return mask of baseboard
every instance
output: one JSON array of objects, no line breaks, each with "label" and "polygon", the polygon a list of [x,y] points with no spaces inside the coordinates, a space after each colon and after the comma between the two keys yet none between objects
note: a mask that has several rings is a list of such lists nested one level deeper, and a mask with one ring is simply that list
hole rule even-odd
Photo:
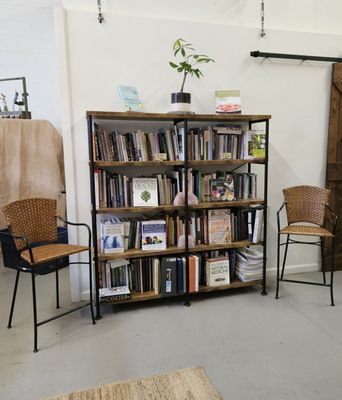
[{"label": "baseboard", "polygon": [[[316,263],[314,264],[310,264],[290,265],[285,267],[285,274],[291,274],[309,272],[313,272],[320,271],[320,267],[321,266]],[[267,268],[267,276],[276,276],[277,271],[276,267],[272,268]],[[281,273],[281,269],[280,267],[280,271]]]}]

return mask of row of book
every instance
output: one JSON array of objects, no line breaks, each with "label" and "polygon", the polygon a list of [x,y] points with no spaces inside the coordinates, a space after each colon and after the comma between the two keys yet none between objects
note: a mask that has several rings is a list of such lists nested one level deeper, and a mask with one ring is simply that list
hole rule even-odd
[{"label": "row of book", "polygon": [[[244,282],[262,279],[263,263],[263,255],[262,248],[252,247],[239,249],[230,249],[222,252],[210,252],[200,255],[190,255],[188,261],[188,272],[185,257],[174,257],[148,258],[129,260],[118,260],[99,263],[99,276],[100,296],[104,298],[108,297],[113,300],[112,296],[116,293],[118,288],[126,294],[152,292],[163,297],[184,294],[188,288],[190,293],[197,292],[204,286],[214,287],[230,284],[235,277]],[[123,300],[122,296],[116,300]]]},{"label": "row of book", "polygon": [[[137,206],[154,207],[160,205],[172,205],[176,195],[184,190],[184,169],[178,169],[161,174],[157,173],[152,177],[145,177],[131,178],[125,175],[119,174],[114,174],[105,170],[98,169],[95,174],[95,197],[96,207],[105,208],[111,208]],[[193,192],[200,202],[215,201],[232,201],[242,199],[247,199],[256,198],[257,194],[257,175],[253,173],[236,173],[221,171],[210,173],[202,173],[202,171],[189,169],[189,192]]]},{"label": "row of book", "polygon": [[[141,249],[145,251],[156,250],[164,250],[169,247],[176,246],[184,246],[184,237],[186,233],[185,218],[178,215],[166,214],[165,219],[153,220],[146,220],[127,218],[118,218],[107,216],[100,221],[100,244],[100,250],[105,253],[117,253],[132,249]],[[263,214],[263,206],[243,208],[201,210],[190,214],[188,231],[190,245],[203,244],[228,244],[237,241],[247,240],[257,244],[262,238]]]},{"label": "row of book", "polygon": [[98,124],[94,124],[93,141],[93,148],[95,159],[105,161],[118,161],[122,162],[133,161],[167,161],[184,160],[184,127],[179,128],[175,125],[172,129],[161,130],[157,132],[146,132],[139,130],[130,132],[120,133],[117,131],[108,131],[102,128]]},{"label": "row of book", "polygon": [[[122,162],[131,161],[184,161],[185,137],[184,128],[176,125],[169,129],[160,130],[156,132],[145,132],[141,130],[136,130],[128,132],[109,131],[94,123],[93,140],[93,150],[95,159],[101,161],[118,161]],[[240,125],[233,126],[211,126],[204,128],[194,128],[190,129],[187,136],[188,140],[188,160],[214,160],[247,159],[265,157],[265,132],[260,130],[246,130]]]},{"label": "row of book", "polygon": [[266,140],[265,132],[261,130],[244,130],[240,124],[233,126],[219,126],[203,128],[193,128],[189,130],[188,137],[188,160],[219,160],[242,159],[265,158]]}]

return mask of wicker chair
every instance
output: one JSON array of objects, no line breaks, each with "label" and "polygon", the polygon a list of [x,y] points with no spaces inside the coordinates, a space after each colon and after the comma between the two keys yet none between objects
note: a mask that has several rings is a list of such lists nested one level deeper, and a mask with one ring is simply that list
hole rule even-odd
[{"label": "wicker chair", "polygon": [[[90,307],[92,321],[95,325],[92,296],[91,240],[91,232],[88,225],[79,223],[72,223],[56,216],[56,209],[57,203],[55,199],[39,198],[30,198],[15,201],[6,205],[2,208],[4,214],[9,225],[9,232],[7,235],[13,238],[17,250],[20,256],[18,259],[20,260],[16,268],[17,272],[16,277],[8,324],[8,328],[12,327],[12,319],[19,279],[20,272],[26,272],[31,273],[32,281],[33,312],[34,326],[34,352],[38,352],[38,327],[48,322],[85,307]],[[65,267],[59,261],[73,254],[78,253],[88,251],[88,261],[84,262],[74,262],[68,264],[86,264],[89,268],[89,277],[90,297],[89,301],[79,306],[42,321],[38,321],[37,314],[36,287],[35,280],[36,276],[48,273],[55,272],[56,276],[56,307],[59,308],[59,290],[58,269]],[[70,225],[86,227],[88,234],[88,246],[81,246],[61,243],[57,243],[57,218]]]},{"label": "wicker chair", "polygon": [[[276,299],[278,299],[280,281],[307,284],[330,287],[331,305],[334,306],[333,289],[334,260],[335,246],[335,234],[337,221],[337,217],[329,206],[328,202],[330,190],[313,186],[297,186],[283,189],[284,202],[277,213],[278,233],[277,262],[277,278]],[[288,248],[289,244],[306,244],[320,246],[323,277],[323,282],[312,282],[288,279],[284,279],[284,272]],[[330,284],[326,283],[325,267],[324,262],[325,239],[331,240],[331,267]],[[287,226],[280,228],[280,214],[285,205],[287,217]],[[302,241],[291,239],[292,235],[301,235],[314,237],[313,241]],[[285,245],[285,249],[283,259],[281,275],[280,274],[280,247]],[[286,241],[281,244],[281,235],[286,235]]]}]

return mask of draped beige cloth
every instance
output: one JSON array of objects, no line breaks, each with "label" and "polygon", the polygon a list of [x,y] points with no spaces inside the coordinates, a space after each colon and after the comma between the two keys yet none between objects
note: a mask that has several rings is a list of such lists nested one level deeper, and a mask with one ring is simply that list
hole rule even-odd
[{"label": "draped beige cloth", "polygon": [[[62,137],[51,123],[45,120],[0,119],[0,207],[15,200],[31,197],[47,197],[57,199],[58,209],[58,214],[65,217],[65,195],[60,192],[65,192],[65,185]],[[8,226],[3,215],[0,211],[0,228],[2,229]]]}]

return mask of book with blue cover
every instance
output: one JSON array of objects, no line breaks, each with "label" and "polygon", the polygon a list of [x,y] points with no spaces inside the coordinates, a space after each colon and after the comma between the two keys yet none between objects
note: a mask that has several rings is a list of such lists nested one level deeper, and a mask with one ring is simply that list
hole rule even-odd
[{"label": "book with blue cover", "polygon": [[139,96],[138,92],[136,88],[131,86],[119,85],[118,88],[118,92],[120,99],[125,111],[143,112],[143,105],[139,97]]},{"label": "book with blue cover", "polygon": [[163,220],[151,220],[149,221],[142,221],[141,226],[142,224],[142,232],[141,236],[142,240],[142,250],[166,250],[166,222]]}]

